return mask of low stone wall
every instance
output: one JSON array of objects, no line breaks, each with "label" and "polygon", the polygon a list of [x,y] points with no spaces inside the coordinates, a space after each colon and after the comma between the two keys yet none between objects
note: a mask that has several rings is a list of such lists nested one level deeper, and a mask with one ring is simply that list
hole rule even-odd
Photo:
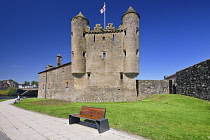
[{"label": "low stone wall", "polygon": [[138,80],[136,81],[137,91],[137,96],[138,100],[141,100],[146,98],[152,95],[157,94],[169,94],[169,86],[170,88],[169,84],[169,80]]},{"label": "low stone wall", "polygon": [[206,100],[210,100],[210,59],[207,60],[202,62],[194,65],[183,70],[176,72],[177,80],[176,78],[177,87],[176,85],[176,90],[177,94],[181,94],[198,98]]}]

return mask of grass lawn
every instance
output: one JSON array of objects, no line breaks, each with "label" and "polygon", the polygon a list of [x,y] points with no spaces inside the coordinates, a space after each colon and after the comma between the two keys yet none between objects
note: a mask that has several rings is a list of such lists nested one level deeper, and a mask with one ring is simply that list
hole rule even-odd
[{"label": "grass lawn", "polygon": [[0,99],[0,102],[8,100],[9,99]]},{"label": "grass lawn", "polygon": [[97,103],[93,102],[79,103],[70,103],[66,101],[59,100],[39,99],[35,98],[22,100],[19,104],[14,104],[17,106],[26,109],[35,111],[53,116],[64,118],[68,118],[68,114],[79,113],[81,106],[86,106],[106,108],[107,109],[106,116],[109,120],[110,127],[123,131],[134,134],[142,136],[149,139],[158,140],[175,140],[179,139],[184,140],[202,140],[210,138],[210,102],[181,95],[167,94],[163,94],[161,95],[154,95],[149,98],[145,100],[134,102],[103,102]]},{"label": "grass lawn", "polygon": [[0,90],[0,94],[7,94],[7,91],[3,90]]}]

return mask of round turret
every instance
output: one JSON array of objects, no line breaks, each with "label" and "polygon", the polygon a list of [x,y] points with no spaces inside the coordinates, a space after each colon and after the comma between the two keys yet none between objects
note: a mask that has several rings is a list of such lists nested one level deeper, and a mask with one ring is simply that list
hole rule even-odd
[{"label": "round turret", "polygon": [[82,13],[80,12],[76,17],[72,18],[71,23],[72,26],[71,27],[72,30],[71,35],[72,39],[71,37],[72,55],[72,74],[75,76],[80,76],[84,74],[85,74],[86,70],[86,59],[84,53],[86,53],[86,48],[85,43],[86,45],[85,34],[85,29],[88,25],[89,24],[88,20],[84,17]]},{"label": "round turret", "polygon": [[124,73],[127,77],[134,78],[139,75],[139,21],[140,17],[138,13],[131,7],[129,7],[129,8],[126,12],[122,17],[123,26],[124,30],[124,52],[126,52],[124,68]]}]

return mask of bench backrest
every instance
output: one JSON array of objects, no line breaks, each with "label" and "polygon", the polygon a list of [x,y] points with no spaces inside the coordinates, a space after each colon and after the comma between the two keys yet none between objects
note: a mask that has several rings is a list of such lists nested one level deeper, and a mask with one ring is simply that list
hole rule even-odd
[{"label": "bench backrest", "polygon": [[104,108],[100,108],[90,107],[82,106],[80,113],[80,115],[84,115],[94,117],[100,118],[104,118],[105,117],[106,109]]}]

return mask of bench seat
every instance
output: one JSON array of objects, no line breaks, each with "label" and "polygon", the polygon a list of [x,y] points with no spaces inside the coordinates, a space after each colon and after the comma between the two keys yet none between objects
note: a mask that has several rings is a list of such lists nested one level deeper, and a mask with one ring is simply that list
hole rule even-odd
[{"label": "bench seat", "polygon": [[69,115],[69,124],[77,123],[81,122],[80,119],[81,118],[93,121],[95,124],[96,128],[97,128],[99,133],[102,133],[110,129],[109,126],[108,119],[104,118],[105,117],[106,109],[102,108],[89,107],[83,106],[81,109],[80,113],[72,114]]}]

